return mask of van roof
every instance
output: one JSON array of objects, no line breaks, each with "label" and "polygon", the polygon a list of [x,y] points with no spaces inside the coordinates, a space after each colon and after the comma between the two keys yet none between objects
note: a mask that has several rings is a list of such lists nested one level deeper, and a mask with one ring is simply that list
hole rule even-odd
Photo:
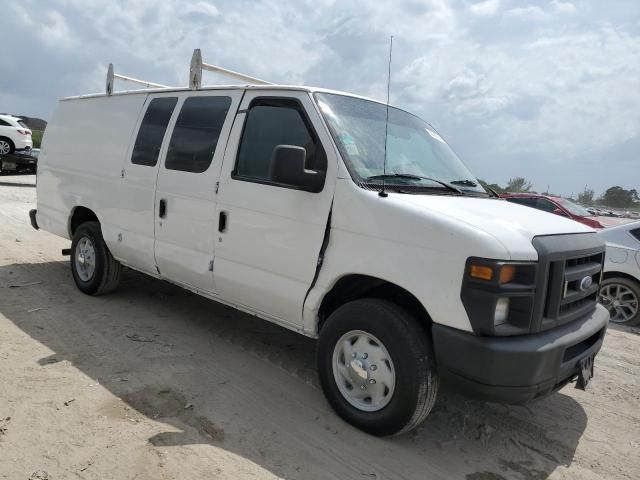
[{"label": "van roof", "polygon": [[103,93],[88,94],[76,96],[63,97],[61,101],[111,96],[132,95],[143,95],[156,93],[185,92],[191,91],[195,92],[204,91],[229,90],[263,90],[302,91],[310,93],[329,93],[352,97],[370,101],[384,105],[387,105],[383,102],[375,99],[346,92],[318,87],[287,85],[277,85],[273,84],[267,85],[261,85],[247,84],[241,85],[235,84],[233,85],[209,85],[203,86],[197,90],[193,90],[187,87],[151,88],[128,90],[114,92],[110,95]]}]

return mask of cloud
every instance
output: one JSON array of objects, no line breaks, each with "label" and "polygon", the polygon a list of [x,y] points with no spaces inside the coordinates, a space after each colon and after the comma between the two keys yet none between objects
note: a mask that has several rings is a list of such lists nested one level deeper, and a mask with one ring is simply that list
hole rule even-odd
[{"label": "cloud", "polygon": [[[640,189],[640,168],[629,168],[640,133],[640,34],[639,2],[585,0],[576,5],[560,0],[539,2],[414,0],[337,2],[333,0],[282,0],[278,2],[239,0],[138,0],[54,0],[46,2],[25,0],[7,3],[0,18],[0,29],[7,38],[20,38],[20,49],[5,49],[0,67],[0,111],[49,117],[59,97],[103,90],[107,64],[112,61],[119,72],[164,84],[186,85],[191,50],[201,47],[205,61],[280,83],[302,83],[344,90],[381,99],[385,99],[389,35],[394,35],[391,101],[429,120],[449,141],[478,176],[501,183],[516,175],[524,175],[546,188],[550,171],[559,184],[553,190],[568,193],[588,184],[602,191],[613,183]],[[206,73],[205,82],[230,81]],[[117,89],[130,87],[119,82]]]},{"label": "cloud", "polygon": [[203,14],[201,15],[212,17],[217,17],[220,13],[218,9],[213,4],[202,1],[200,1],[194,4],[187,4],[185,7],[185,11],[188,13]]},{"label": "cloud", "polygon": [[565,2],[557,0],[553,0],[552,4],[555,11],[561,13],[568,14],[572,14],[576,12],[576,8],[575,5],[569,2]]},{"label": "cloud", "polygon": [[540,20],[545,19],[547,15],[544,10],[540,7],[535,5],[529,5],[525,7],[519,7],[510,9],[505,11],[504,14],[507,17],[517,18],[521,19],[530,20]]},{"label": "cloud", "polygon": [[500,6],[500,0],[485,0],[480,2],[472,4],[469,8],[472,13],[478,16],[492,16],[496,14]]}]

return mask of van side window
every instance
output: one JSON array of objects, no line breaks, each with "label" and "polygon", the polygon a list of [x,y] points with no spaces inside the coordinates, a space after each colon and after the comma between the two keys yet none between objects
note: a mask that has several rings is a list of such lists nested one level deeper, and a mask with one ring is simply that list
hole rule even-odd
[{"label": "van side window", "polygon": [[226,96],[194,96],[186,99],[183,105],[175,125],[166,157],[165,165],[166,169],[197,173],[201,173],[208,169],[212,161],[220,133],[231,104],[231,98]]},{"label": "van side window", "polygon": [[232,176],[235,178],[260,181],[264,183],[270,183],[270,165],[274,148],[279,145],[292,145],[302,147],[306,150],[306,156],[305,169],[326,172],[327,158],[321,144],[304,113],[303,108],[298,101],[291,99],[258,99],[253,101],[247,114],[235,168]]},{"label": "van side window", "polygon": [[148,166],[155,166],[157,162],[160,150],[167,127],[177,101],[177,97],[165,97],[161,98],[156,98],[151,101],[146,111],[137,135],[131,159],[132,164]]}]

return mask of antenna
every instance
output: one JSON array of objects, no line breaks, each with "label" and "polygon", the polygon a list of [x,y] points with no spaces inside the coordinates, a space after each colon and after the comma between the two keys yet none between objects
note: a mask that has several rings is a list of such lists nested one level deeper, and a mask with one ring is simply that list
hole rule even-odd
[{"label": "antenna", "polygon": [[392,58],[393,36],[391,36],[390,39],[389,57],[388,70],[387,95],[386,110],[385,126],[384,149],[383,172],[382,183],[382,187],[379,196],[384,198],[388,196],[385,190],[386,167],[387,159],[387,148],[388,126],[389,109],[390,95],[390,91],[391,69]]}]

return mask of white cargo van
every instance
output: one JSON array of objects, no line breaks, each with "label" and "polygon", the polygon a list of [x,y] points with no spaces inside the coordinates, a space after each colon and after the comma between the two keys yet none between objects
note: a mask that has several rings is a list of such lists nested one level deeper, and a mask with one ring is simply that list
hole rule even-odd
[{"label": "white cargo van", "polygon": [[79,290],[94,296],[114,291],[124,265],[317,339],[318,371],[326,398],[340,416],[365,431],[380,435],[401,433],[418,425],[432,409],[441,380],[474,397],[519,404],[548,395],[575,379],[583,389],[593,375],[593,359],[601,347],[610,314],[597,303],[605,246],[593,230],[576,222],[501,200],[484,189],[430,124],[398,108],[390,108],[386,122],[386,104],[349,94],[315,88],[270,85],[225,87],[165,88],[61,99],[44,135],[37,176],[37,209],[30,213],[33,226],[71,240],[71,271]]}]

